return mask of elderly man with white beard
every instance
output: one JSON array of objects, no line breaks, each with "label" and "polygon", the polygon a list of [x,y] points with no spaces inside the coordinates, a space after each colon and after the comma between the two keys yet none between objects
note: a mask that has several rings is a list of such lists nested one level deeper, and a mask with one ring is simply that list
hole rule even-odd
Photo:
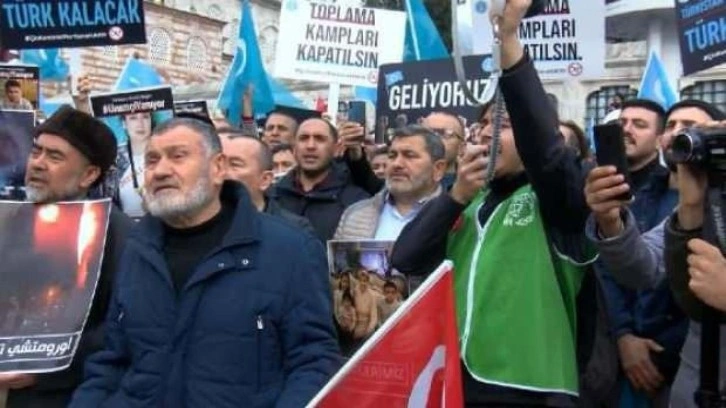
[{"label": "elderly man with white beard", "polygon": [[144,199],[148,212],[132,234],[121,262],[108,317],[105,349],[88,359],[85,381],[75,394],[70,407],[123,406],[148,407],[302,407],[313,397],[338,367],[339,355],[332,318],[331,297],[327,276],[319,272],[326,269],[325,251],[318,240],[277,219],[257,211],[242,184],[227,180],[226,160],[216,131],[203,121],[189,118],[175,118],[156,127],[145,150]]}]

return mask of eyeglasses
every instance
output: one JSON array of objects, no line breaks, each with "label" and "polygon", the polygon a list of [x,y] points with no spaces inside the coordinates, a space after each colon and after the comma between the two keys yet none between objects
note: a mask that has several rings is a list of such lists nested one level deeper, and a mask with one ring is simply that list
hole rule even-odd
[{"label": "eyeglasses", "polygon": [[430,130],[433,132],[437,134],[445,140],[450,140],[454,138],[458,139],[463,140],[463,136],[454,131],[450,129],[431,128]]}]

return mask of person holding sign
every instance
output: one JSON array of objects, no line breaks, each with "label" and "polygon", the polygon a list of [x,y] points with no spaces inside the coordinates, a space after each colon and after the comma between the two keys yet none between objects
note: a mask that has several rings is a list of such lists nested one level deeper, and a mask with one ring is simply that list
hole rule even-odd
[{"label": "person holding sign", "polygon": [[[446,258],[454,261],[454,288],[460,340],[465,403],[467,407],[535,406],[558,407],[576,407],[579,389],[576,353],[576,299],[586,267],[595,258],[583,233],[589,210],[583,194],[585,173],[575,151],[567,147],[558,129],[558,117],[544,90],[531,59],[525,53],[518,36],[519,25],[531,4],[531,0],[507,0],[498,21],[503,74],[498,83],[507,108],[505,113],[486,105],[479,119],[481,126],[479,138],[483,145],[470,146],[459,160],[457,178],[449,193],[435,198],[403,229],[393,250],[392,266],[404,274],[424,274],[433,270]],[[496,158],[489,155],[494,132],[493,119],[501,119],[500,145]],[[495,160],[493,180],[486,179],[489,160]]]},{"label": "person holding sign", "polygon": [[227,165],[217,131],[204,120],[178,116],[157,126],[149,139],[145,150],[144,197],[148,213],[131,233],[120,268],[106,322],[107,334],[104,350],[88,358],[85,382],[76,390],[70,408],[110,406],[123,407],[302,407],[321,389],[340,364],[335,333],[329,283],[327,279],[325,254],[319,241],[284,222],[258,212],[243,185],[227,179]]},{"label": "person holding sign", "polygon": [[[44,204],[85,199],[93,188],[101,183],[114,161],[117,147],[114,135],[104,124],[89,115],[67,106],[63,106],[36,129],[32,151],[27,161],[25,183],[28,201]],[[103,323],[109,301],[116,265],[121,255],[122,248],[132,222],[118,209],[112,208],[100,276],[85,328],[72,364],[68,369],[54,373],[42,374],[0,374],[0,389],[9,389],[7,408],[43,408],[66,407],[75,388],[82,382],[84,358],[103,347],[104,328]]]}]

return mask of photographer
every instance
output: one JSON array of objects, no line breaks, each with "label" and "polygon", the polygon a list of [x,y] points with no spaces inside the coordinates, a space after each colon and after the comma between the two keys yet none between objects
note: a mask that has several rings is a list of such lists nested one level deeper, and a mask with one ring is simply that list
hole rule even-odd
[{"label": "photographer", "polygon": [[[663,260],[664,232],[665,221],[641,236],[638,230],[632,213],[624,207],[628,204],[614,199],[620,190],[629,188],[619,180],[613,168],[600,167],[593,170],[588,179],[586,190],[588,202],[593,212],[587,225],[587,234],[599,247],[601,259],[609,269],[617,282],[631,289],[649,289],[665,284],[665,264]],[[681,407],[695,406],[692,396],[697,384],[697,372],[700,341],[700,331],[697,323],[691,325],[682,353],[682,360],[671,393],[671,405]],[[700,101],[681,101],[672,107],[667,114],[666,130],[663,136],[664,147],[670,144],[672,137],[684,128],[715,119],[723,119],[725,115],[711,105]],[[686,168],[682,176],[681,170],[672,173],[672,179],[678,179],[679,184],[692,187]],[[675,166],[670,158],[670,154],[666,152],[666,161],[671,169],[675,171]],[[679,306],[682,306],[682,297],[677,290],[674,295]],[[680,204],[688,195],[681,189]]]}]

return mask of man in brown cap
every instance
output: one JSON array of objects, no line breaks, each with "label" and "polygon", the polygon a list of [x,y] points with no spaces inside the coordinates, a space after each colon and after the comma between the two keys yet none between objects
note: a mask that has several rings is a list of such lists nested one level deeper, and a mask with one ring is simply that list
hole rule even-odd
[{"label": "man in brown cap", "polygon": [[[25,184],[27,200],[40,203],[87,199],[90,190],[101,183],[114,162],[117,150],[116,140],[111,130],[100,121],[87,114],[64,105],[35,130],[33,145],[26,167]],[[113,207],[110,217],[110,221],[99,280],[90,313],[72,365],[66,370],[48,374],[0,374],[0,390],[8,390],[7,408],[66,407],[75,388],[81,383],[85,357],[103,347],[103,334],[102,325],[110,298],[115,266],[132,222],[120,211]]]}]

